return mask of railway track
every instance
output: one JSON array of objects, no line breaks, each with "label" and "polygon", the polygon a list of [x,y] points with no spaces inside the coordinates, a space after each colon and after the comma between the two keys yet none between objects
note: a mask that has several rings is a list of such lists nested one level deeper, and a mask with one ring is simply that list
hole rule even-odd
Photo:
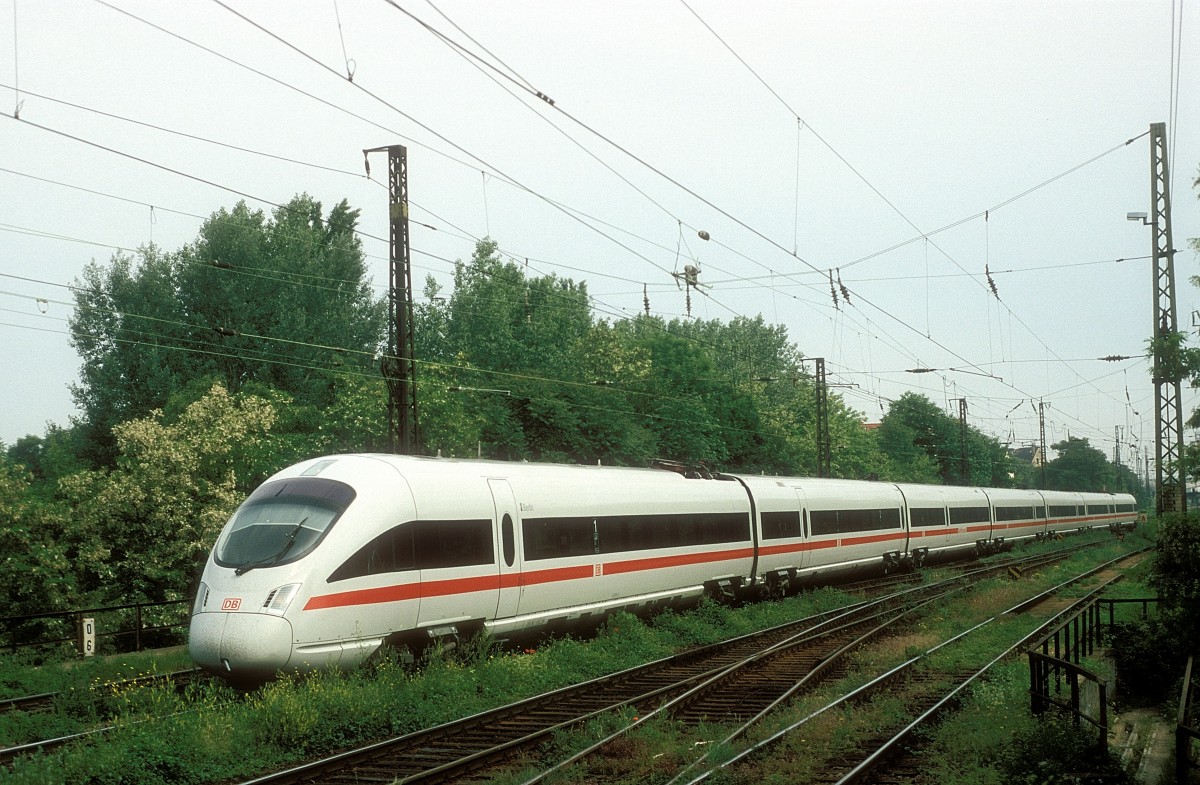
[{"label": "railway track", "polygon": [[1066,557],[1066,551],[981,566],[935,584],[905,588],[887,595],[719,644],[697,648],[662,660],[426,730],[349,751],[250,781],[247,785],[273,785],[307,783],[418,782],[473,781],[562,732],[618,710],[635,719],[630,727],[637,727],[667,706],[685,721],[715,721],[761,714],[786,698],[799,675],[828,673],[849,651],[900,623],[914,608],[1018,564],[1029,570]]},{"label": "railway track", "polygon": [[[751,746],[746,748],[721,765],[706,769],[698,761],[688,768],[701,771],[693,776],[676,776],[671,785],[697,785],[721,771],[735,782],[754,781],[755,763],[830,713],[863,704],[885,691],[907,710],[907,716],[873,736],[865,736],[849,749],[840,749],[818,762],[804,779],[809,782],[842,785],[889,785],[914,781],[923,770],[921,731],[934,725],[944,712],[955,707],[965,691],[998,663],[1018,653],[1070,612],[1085,604],[1123,576],[1115,566],[1124,560],[1141,558],[1141,552],[1119,558],[1021,602],[928,649]],[[1043,610],[1032,629],[983,664],[933,672],[922,669],[927,657],[963,643],[967,638],[1000,618],[1029,613],[1035,609]],[[1098,574],[1098,584],[1080,598],[1061,599],[1060,592]],[[726,743],[748,731],[747,723],[725,738]]]},{"label": "railway track", "polygon": [[[212,679],[197,668],[193,668],[165,674],[154,674],[134,678],[94,684],[90,689],[95,692],[115,692],[139,689],[159,685],[168,685],[181,694],[198,681]],[[0,766],[10,766],[18,757],[40,751],[47,752],[112,730],[114,726],[102,726],[71,734],[0,748]],[[0,714],[14,714],[20,712],[32,714],[48,713],[55,710],[56,702],[62,697],[60,691],[0,700]]]},{"label": "railway track", "polygon": [[[202,672],[197,667],[165,674],[155,674],[94,684],[89,688],[93,691],[104,691],[109,692],[122,691],[160,684],[168,683],[181,690],[201,676]],[[61,696],[62,692],[49,692],[38,694],[0,699],[0,715],[18,712],[39,713],[50,711]]]},{"label": "railway track", "polygon": [[[716,645],[698,648],[627,672],[540,697],[406,737],[415,746],[425,743],[429,749],[414,753],[413,781],[436,781],[466,777],[466,771],[483,770],[536,745],[560,731],[565,731],[624,706],[634,715],[636,706],[654,706],[727,669],[730,665],[808,628],[816,628],[838,614],[857,612],[868,615],[870,604],[920,591],[932,591],[931,587],[911,586],[920,576],[899,574],[838,587],[873,598],[834,611]],[[1079,551],[1078,547],[1029,557],[992,560],[988,564],[944,565],[963,572],[953,580],[968,582],[1008,571],[1013,565],[1030,571]],[[372,764],[372,755],[382,755],[393,739],[320,762],[331,772],[348,766],[360,774],[356,782],[368,781],[376,774],[391,782],[396,774],[386,774],[392,764]],[[20,756],[39,751],[45,752],[109,732],[112,727],[99,727],[51,739],[45,739],[0,749],[0,765],[8,766]],[[201,675],[196,669],[96,685],[93,689],[126,691],[169,679],[181,693]],[[58,692],[0,700],[0,712],[33,714],[53,710]],[[703,716],[718,716],[722,710],[700,700],[692,710]],[[307,780],[267,777],[254,782],[331,781],[318,774]],[[725,714],[732,716],[738,712],[726,709]]]}]

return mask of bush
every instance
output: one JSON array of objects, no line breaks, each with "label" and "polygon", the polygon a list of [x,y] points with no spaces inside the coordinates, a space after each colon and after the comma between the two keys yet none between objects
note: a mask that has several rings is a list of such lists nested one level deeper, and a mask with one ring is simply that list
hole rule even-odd
[{"label": "bush", "polygon": [[1188,654],[1192,649],[1192,642],[1179,635],[1180,624],[1176,613],[1162,613],[1155,617],[1116,625],[1110,639],[1111,649],[1117,672],[1117,696],[1123,705],[1152,706],[1169,699],[1183,672]]},{"label": "bush", "polygon": [[1098,744],[1098,731],[1088,724],[1077,728],[1067,717],[1048,715],[1033,724],[1017,732],[1000,763],[1007,783],[1034,785],[1071,785],[1083,781],[1102,781],[1110,785],[1132,784],[1134,780],[1122,769],[1119,759],[1111,753],[1101,754]]}]

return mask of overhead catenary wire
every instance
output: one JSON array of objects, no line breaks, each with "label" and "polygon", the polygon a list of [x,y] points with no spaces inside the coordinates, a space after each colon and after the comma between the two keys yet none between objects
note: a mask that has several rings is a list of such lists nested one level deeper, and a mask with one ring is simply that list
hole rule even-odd
[{"label": "overhead catenary wire", "polygon": [[[684,403],[682,399],[637,390],[626,387],[546,379],[530,375],[417,359],[416,363],[421,366],[482,374],[503,379],[553,383],[576,386],[591,390],[618,390],[626,394],[641,395]],[[521,395],[515,397],[533,402],[552,403],[556,405],[684,425],[694,425],[692,421],[653,412],[618,409],[556,398],[552,400],[533,395]],[[247,358],[254,361],[342,376],[348,376],[379,380],[378,374],[343,368],[333,368],[302,363],[267,356]],[[157,350],[186,352],[242,360],[248,359],[240,355],[203,348],[175,346],[117,337],[112,337],[112,342],[149,347]],[[720,431],[765,437],[772,435],[758,430],[714,423],[713,427]],[[70,334],[64,331],[0,322],[4,326],[62,334]]]},{"label": "overhead catenary wire", "polygon": [[851,283],[852,286],[855,284]]},{"label": "overhead catenary wire", "polygon": [[[698,194],[628,150],[576,118],[565,110],[555,102],[549,102],[552,107],[587,130],[664,178],[735,222],[786,253],[787,251],[781,244],[768,237]],[[1002,207],[1031,192],[1073,172],[1117,150],[1128,146],[1138,139],[1148,134],[1147,132],[1129,139],[1121,145],[1115,147],[1043,183],[1004,202],[996,207]],[[928,239],[928,235],[925,233],[865,178],[847,161],[830,146],[831,150],[866,183],[874,191],[898,213],[906,222],[920,233],[922,237]],[[416,17],[393,0],[384,0],[390,5],[416,21],[439,37],[445,38],[444,34],[434,31],[432,27],[416,18]],[[1054,353],[1038,334],[1028,327],[1024,320],[1017,316],[1017,320],[1033,337],[1044,345],[1052,354]],[[966,273],[965,268],[947,252],[936,243],[932,244],[944,256]],[[801,257],[796,256],[796,258],[815,271],[819,270],[816,266]],[[981,286],[986,288],[986,284],[978,282]],[[1008,307],[1009,313],[1013,314],[1012,309]],[[799,120],[799,114],[793,113]],[[219,4],[220,0],[213,0]],[[522,89],[530,90],[526,87]],[[985,211],[985,215],[990,211]],[[922,335],[918,330],[918,335]]]},{"label": "overhead catenary wire", "polygon": [[[242,15],[237,13],[236,11],[232,11],[232,9],[228,9],[228,7],[223,4],[218,1],[220,0],[214,0],[214,2],[216,2],[223,7],[224,7],[228,10],[229,10],[236,15],[244,19],[247,19],[248,22],[277,40],[278,40],[291,48],[296,51],[303,55],[307,58],[321,66],[323,68],[332,72],[332,69],[316,60],[317,59],[313,58],[309,55],[293,45],[285,41],[281,38],[272,33],[256,23],[248,19]],[[409,119],[413,119],[395,107],[385,101],[383,101],[376,96],[374,94],[364,90],[368,95],[370,95],[383,103],[401,114],[402,116],[409,117]],[[103,0],[97,0],[95,1],[99,2],[104,5],[108,5],[109,4],[103,2]],[[618,244],[622,245],[623,248],[624,246],[627,250],[631,250],[633,249],[628,249],[628,246],[625,246],[618,241]],[[398,8],[398,10],[402,10],[403,12],[403,9],[401,9],[393,3],[391,3],[393,6]],[[649,261],[646,257],[640,255],[640,254],[638,255],[642,257],[640,258],[646,259]],[[652,167],[649,167],[653,170],[657,172],[659,170],[657,170]],[[151,25],[159,29],[163,29],[155,25]],[[719,208],[715,208],[715,205],[711,205],[711,202],[709,206],[713,206],[714,208],[719,210]],[[360,89],[364,89],[359,85],[355,87],[357,87]],[[463,152],[467,152],[468,156],[469,155],[471,154],[467,151],[463,150]],[[520,186],[520,185],[521,184],[517,183],[518,186],[524,188],[524,186]],[[595,227],[589,227],[594,230],[595,230]],[[659,266],[655,263],[651,262],[653,264],[655,264],[655,266]],[[778,246],[777,242],[772,244],[774,244]],[[660,265],[660,270],[665,268],[662,268]],[[139,21],[145,21],[140,19],[139,19]],[[420,125],[419,121],[417,125]],[[1134,140],[1130,140],[1131,143]],[[811,263],[809,266],[812,267]],[[119,9],[114,9],[117,10],[121,10]],[[205,50],[208,51],[212,51],[210,50]],[[126,13],[128,12],[124,12],[122,13]],[[182,40],[186,40],[188,39],[184,39]],[[471,157],[475,157],[477,156],[473,156]],[[585,224],[586,226],[586,222],[584,222]],[[769,238],[765,238],[763,239],[767,239]],[[1129,142],[1125,143],[1128,144]],[[461,151],[461,148],[457,148],[460,149]],[[732,219],[732,216],[728,216],[731,217]],[[603,232],[600,233],[603,234]],[[806,264],[808,264],[807,261]],[[138,17],[133,17],[136,18]],[[176,34],[171,34],[174,35]],[[180,36],[175,36],[178,37]],[[225,58],[228,59],[230,58]],[[232,61],[235,62],[237,61]],[[253,70],[255,69],[250,69]],[[961,264],[960,267],[961,269]],[[1036,333],[1035,336],[1036,338]]]},{"label": "overhead catenary wire", "polygon": [[[804,258],[793,254],[777,241],[681,182],[567,111],[556,101],[547,101],[539,91],[532,90],[536,97],[542,98],[544,103],[580,127],[673,185],[746,230],[814,270],[819,268]],[[434,32],[432,27],[420,20],[393,0],[382,0],[441,38],[444,34]],[[521,85],[508,75],[503,76],[529,93],[531,89]],[[212,0],[220,5],[222,0]]]},{"label": "overhead catenary wire", "polygon": [[[446,144],[475,160],[485,167],[499,174],[519,188],[550,205],[592,231],[604,237],[633,255],[664,272],[668,272],[665,267],[568,211],[558,208],[556,204],[535,190],[525,185],[498,167],[466,149],[439,132],[358,83],[350,82],[351,86],[408,120]],[[211,0],[216,4],[269,37],[287,47],[324,70],[337,74],[330,67],[295,45],[225,4],[219,0]],[[94,0],[106,5],[103,0]]]},{"label": "overhead catenary wire", "polygon": [[[545,383],[590,388],[595,386],[589,383],[512,373],[455,364],[418,360],[419,364],[467,373],[481,373],[511,380],[516,379]],[[276,363],[293,367],[340,373],[345,370],[296,362],[290,357],[247,347],[240,347],[241,354],[216,353],[208,349],[201,350],[194,347],[179,347],[194,349],[203,353],[259,362]],[[373,355],[372,352],[247,333],[242,333],[237,336],[312,348],[324,349],[346,354]],[[157,323],[174,325],[205,332],[211,329],[204,326],[153,317],[144,316],[123,311],[121,315]],[[147,331],[132,329],[132,333],[152,338],[156,337],[171,340],[182,340],[186,343],[201,343],[192,339],[181,339],[179,335],[158,334]],[[650,395],[656,398],[676,399],[670,397],[641,391],[625,386],[608,388],[636,395]],[[75,286],[60,284],[9,274],[0,274],[6,277],[78,290]],[[139,341],[128,342],[159,348],[164,348],[162,343],[151,344]],[[378,378],[374,373],[364,374],[367,378]],[[973,395],[973,400],[980,400],[988,397]],[[1077,420],[1081,426],[1088,427],[1087,423]],[[62,304],[69,304],[62,301],[52,301]],[[9,292],[3,293],[29,297]],[[883,396],[872,396],[881,400]],[[726,383],[735,382],[730,378]]]},{"label": "overhead catenary wire", "polygon": [[[686,0],[679,1],[712,33],[757,80],[798,120],[802,120],[799,115],[716,31],[687,4]],[[824,143],[836,157],[849,167],[859,178],[923,238],[928,242],[929,235],[925,233],[902,211],[814,130],[814,135]],[[1029,193],[1073,172],[1121,148],[1126,147],[1150,132],[1146,132],[1128,140],[1122,145],[1114,148],[1091,159],[1005,202],[1000,203],[997,207],[1002,207]],[[1050,351],[1054,353],[1050,348],[1020,317],[1016,316],[1019,323],[1037,340]],[[961,264],[936,243],[932,243],[935,248],[964,272]],[[985,223],[990,210],[985,210],[983,214]],[[992,293],[996,294],[994,285],[989,281]],[[1015,314],[1011,308],[1005,305],[1011,316]],[[925,337],[930,340],[927,330]],[[990,334],[990,318],[989,320],[989,336]]]}]

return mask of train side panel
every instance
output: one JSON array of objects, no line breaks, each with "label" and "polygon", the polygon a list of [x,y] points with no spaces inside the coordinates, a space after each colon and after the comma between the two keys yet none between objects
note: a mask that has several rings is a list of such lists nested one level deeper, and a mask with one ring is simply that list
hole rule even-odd
[{"label": "train side panel", "polygon": [[984,488],[983,490],[992,506],[993,518],[992,541],[1009,541],[1043,537],[1047,530],[1045,500],[1037,490]]},{"label": "train side panel", "polygon": [[498,616],[490,626],[499,635],[535,628],[566,628],[593,620],[618,609],[640,610],[677,605],[697,598],[708,588],[733,590],[749,582],[754,560],[754,542],[750,522],[750,501],[743,487],[735,480],[693,479],[672,472],[575,466],[526,468],[518,466],[507,477],[520,506],[519,541],[523,562],[518,613]]},{"label": "train side panel", "polygon": [[763,593],[771,595],[785,595],[803,578],[812,559],[811,552],[816,546],[809,537],[804,481],[790,478],[751,476],[739,476],[754,500],[758,546],[758,561],[756,567],[756,578]]},{"label": "train side panel", "polygon": [[890,484],[848,480],[807,479],[802,482],[808,519],[808,551],[803,573],[804,578],[824,580],[835,576],[877,568],[882,564],[899,566],[908,546],[908,534],[904,519],[904,499],[898,488]]}]

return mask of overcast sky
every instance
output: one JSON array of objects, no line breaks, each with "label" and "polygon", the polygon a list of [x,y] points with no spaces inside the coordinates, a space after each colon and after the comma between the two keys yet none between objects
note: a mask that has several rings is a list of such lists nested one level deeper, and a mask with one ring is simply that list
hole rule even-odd
[{"label": "overcast sky", "polygon": [[[87,263],[151,242],[173,250],[194,239],[202,218],[245,197],[261,210],[306,191],[330,207],[343,197],[362,210],[361,230],[386,239],[386,158],[373,157],[373,182],[363,176],[363,148],[408,145],[414,281],[431,274],[448,287],[453,259],[469,259],[476,238],[489,235],[532,272],[586,280],[599,319],[640,313],[646,286],[652,312],[668,318],[685,316],[685,298],[670,274],[696,264],[708,289],[692,298],[692,316],[725,321],[741,314],[783,324],[803,354],[822,358],[846,402],[876,422],[890,400],[912,389],[947,407],[967,397],[970,423],[1007,443],[1038,439],[1037,399],[1046,402],[1048,442],[1079,435],[1112,456],[1115,426],[1122,428],[1122,452],[1153,450],[1153,390],[1143,354],[1152,323],[1151,233],[1125,213],[1150,210],[1149,124],[1168,123],[1180,326],[1195,333],[1197,257],[1186,241],[1200,235],[1200,209],[1193,184],[1200,161],[1200,22],[1169,2],[716,2],[709,0],[510,2],[342,0],[166,3],[125,0],[0,0],[0,440],[8,443],[77,414],[69,391],[80,364],[67,336],[71,285]],[[371,273],[381,295],[387,285],[387,242],[365,239]],[[851,295],[834,307],[829,269]],[[1095,359],[1109,354],[1138,356],[1118,364]],[[481,58],[463,54],[413,18]],[[959,369],[912,375],[911,368]]]}]

